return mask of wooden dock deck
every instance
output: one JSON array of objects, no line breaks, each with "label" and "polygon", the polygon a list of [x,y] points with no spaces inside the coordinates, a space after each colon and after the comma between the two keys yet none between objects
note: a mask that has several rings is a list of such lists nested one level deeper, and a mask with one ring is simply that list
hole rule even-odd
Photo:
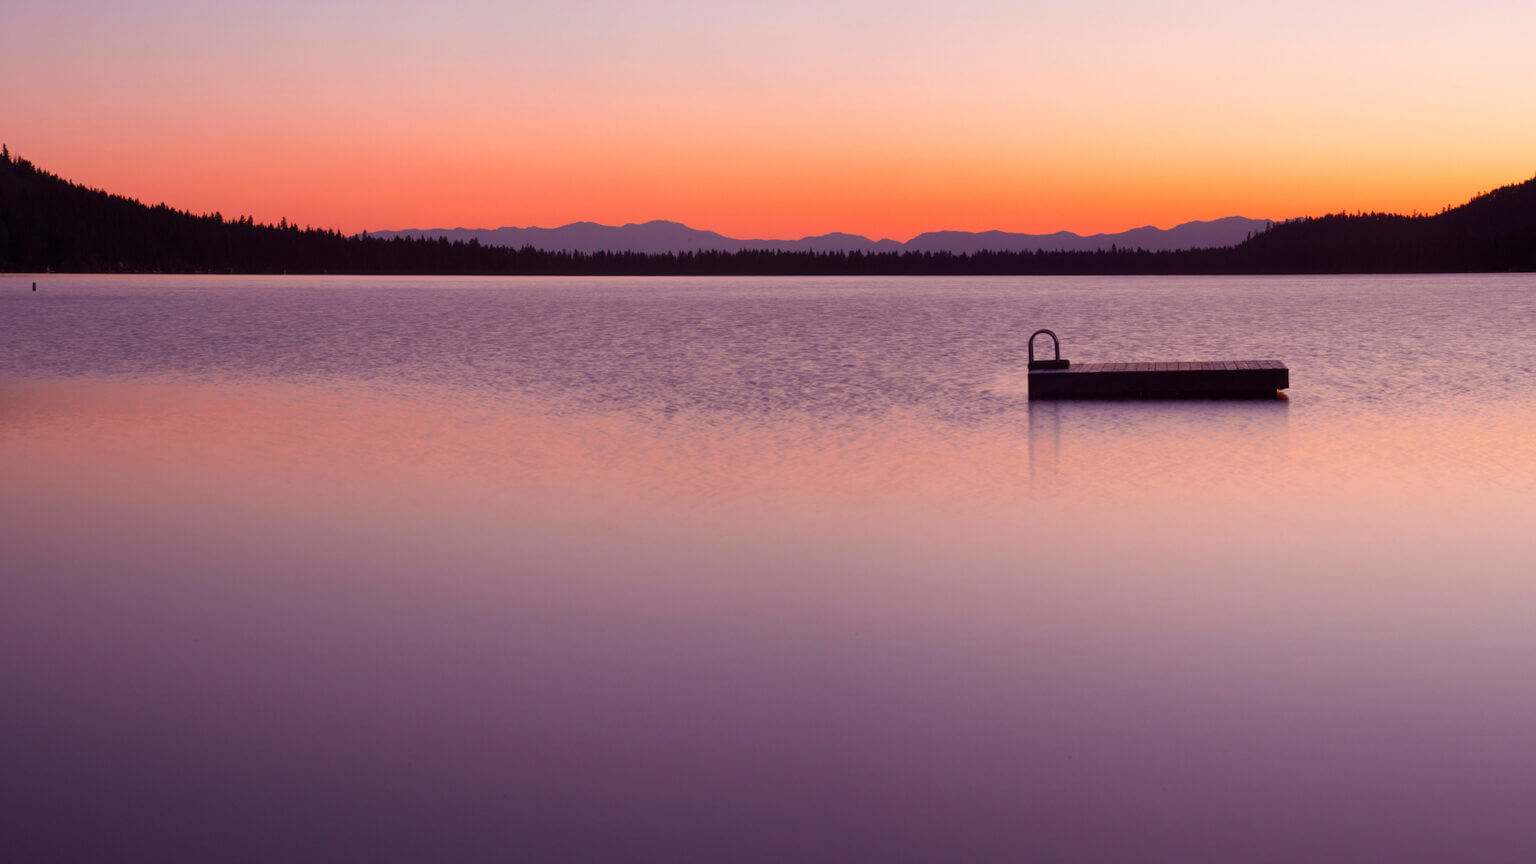
[{"label": "wooden dock deck", "polygon": [[1028,372],[1029,398],[1200,396],[1204,397],[1272,395],[1289,387],[1289,370],[1284,364],[1273,360],[1236,360],[1230,361],[1133,362],[1129,363],[1074,363],[1064,368],[1034,368]]}]

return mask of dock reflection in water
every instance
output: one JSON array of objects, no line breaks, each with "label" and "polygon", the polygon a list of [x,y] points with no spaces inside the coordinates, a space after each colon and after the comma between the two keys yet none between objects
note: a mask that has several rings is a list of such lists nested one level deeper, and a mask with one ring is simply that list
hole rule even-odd
[{"label": "dock reflection in water", "polygon": [[1212,485],[1250,483],[1257,491],[1290,474],[1289,398],[1282,396],[1261,398],[1207,399],[1032,400],[1026,405],[1031,494],[1039,499],[1059,496],[1067,485],[1079,484],[1079,494],[1115,494],[1116,488],[1135,488],[1139,483],[1208,491]]}]

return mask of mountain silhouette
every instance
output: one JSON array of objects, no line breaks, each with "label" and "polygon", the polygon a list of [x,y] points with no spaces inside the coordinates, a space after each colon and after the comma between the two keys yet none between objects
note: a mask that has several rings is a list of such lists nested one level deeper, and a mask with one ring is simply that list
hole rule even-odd
[{"label": "mountain silhouette", "polygon": [[366,232],[376,238],[409,237],[467,242],[476,239],[483,245],[579,252],[638,252],[650,254],[702,251],[735,252],[745,250],[840,252],[897,252],[908,251],[965,253],[984,251],[1091,251],[1118,248],[1161,250],[1230,247],[1269,227],[1272,222],[1234,216],[1216,220],[1187,222],[1169,229],[1146,226],[1119,233],[1084,235],[1063,231],[1050,234],[944,231],[926,232],[903,242],[838,232],[792,240],[739,239],[665,220],[611,226],[590,222],[577,222],[555,228],[423,229]]},{"label": "mountain silhouette", "polygon": [[[218,213],[200,215],[139,201],[76,184],[42,170],[0,146],[0,272],[116,272],[579,275],[1094,275],[1536,271],[1536,179],[1501,188],[1434,215],[1338,214],[1276,223],[1234,246],[1197,248],[1204,226],[1225,223],[1230,229],[1244,228],[1243,222],[1192,223],[1163,231],[1150,227],[1114,235],[1013,235],[1000,232],[936,232],[899,244],[837,233],[793,241],[760,241],[766,248],[683,251],[554,251],[527,244],[517,247],[486,244],[473,232],[451,237],[345,235],[333,230],[257,223],[249,216],[227,219]],[[621,242],[678,243],[680,238],[721,243],[731,239],[668,222],[611,227],[578,222],[576,228],[597,237],[619,236]],[[921,249],[921,243],[956,244],[979,243],[974,252]],[[1059,248],[1074,241],[1102,245],[1107,239],[1115,248]],[[1175,244],[1175,249],[1148,249],[1153,240]],[[1058,247],[1044,251],[1028,246],[1036,242]],[[1022,242],[1023,249],[992,248]]]}]

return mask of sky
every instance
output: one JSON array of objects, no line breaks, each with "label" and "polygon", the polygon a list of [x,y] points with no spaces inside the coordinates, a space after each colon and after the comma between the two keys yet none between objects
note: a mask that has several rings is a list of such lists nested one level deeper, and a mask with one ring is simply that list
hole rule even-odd
[{"label": "sky", "polygon": [[87,185],[181,208],[355,231],[439,227],[554,226],[580,220],[617,224],[667,218],[734,236],[790,238],[839,231],[903,240],[928,229],[1106,232],[1234,215],[1279,219],[1343,211],[1431,212],[1536,174],[1536,3],[1520,2],[1123,2],[990,2],[571,0],[555,3],[289,0],[220,4],[182,0],[48,0],[6,9],[0,39],[0,142],[46,169]]}]

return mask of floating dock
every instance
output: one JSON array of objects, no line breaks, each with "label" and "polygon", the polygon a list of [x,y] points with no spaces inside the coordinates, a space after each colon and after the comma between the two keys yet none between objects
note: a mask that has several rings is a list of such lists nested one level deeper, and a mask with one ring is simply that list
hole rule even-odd
[{"label": "floating dock", "polygon": [[[1073,364],[1060,358],[1059,341],[1051,330],[1040,330],[1031,336],[1029,346],[1030,359],[1028,376],[1029,398],[1158,397],[1190,396],[1203,398],[1272,396],[1289,387],[1289,370],[1282,362],[1272,360],[1188,361]],[[1055,345],[1055,360],[1035,360],[1034,341],[1040,335],[1048,335]]]}]

